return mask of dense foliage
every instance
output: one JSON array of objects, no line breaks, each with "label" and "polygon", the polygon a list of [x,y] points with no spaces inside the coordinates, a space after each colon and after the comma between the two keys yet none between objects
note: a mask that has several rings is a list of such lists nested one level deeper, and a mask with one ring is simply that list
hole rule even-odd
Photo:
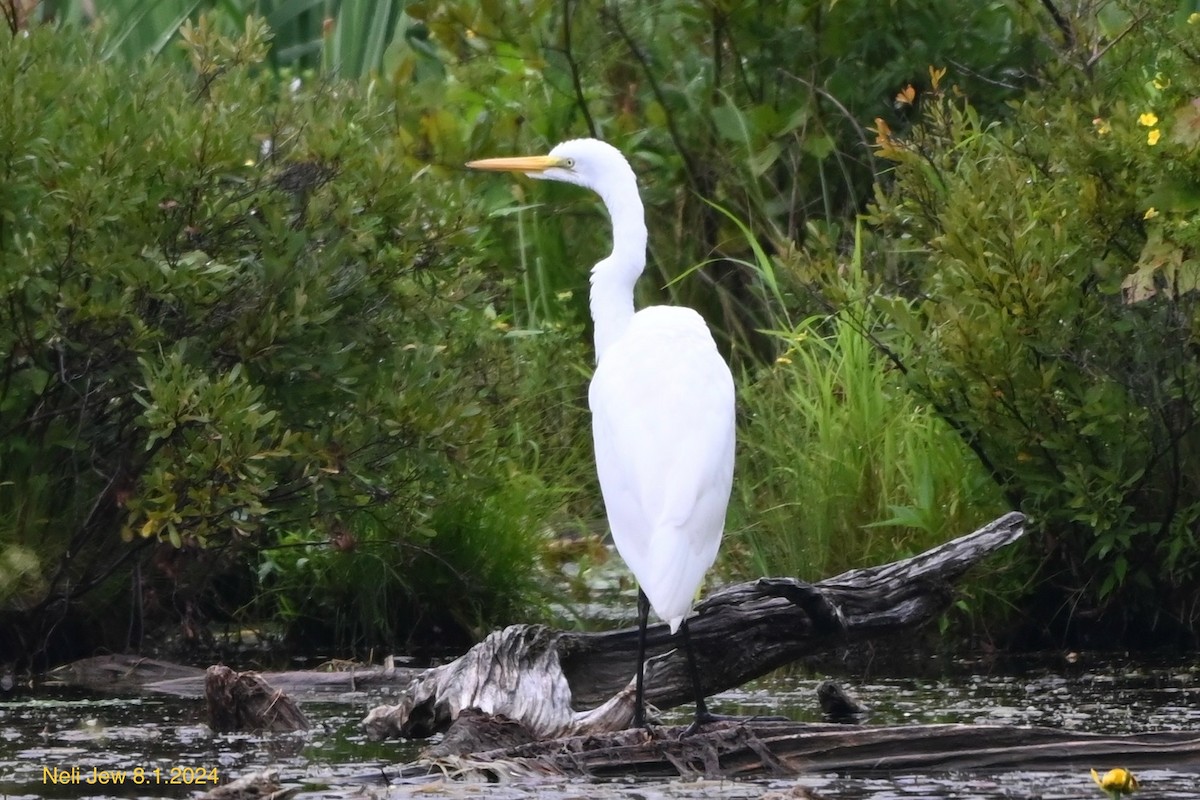
[{"label": "dense foliage", "polygon": [[[202,7],[217,6],[227,15],[261,14],[277,37],[266,62],[295,74],[308,68],[343,77],[370,77],[382,92],[395,92],[401,144],[434,163],[459,164],[467,157],[528,149],[541,150],[572,136],[592,135],[611,140],[631,155],[644,181],[651,235],[652,279],[642,283],[646,300],[672,297],[704,310],[731,348],[773,349],[756,331],[773,325],[781,309],[764,295],[756,274],[742,264],[751,247],[713,202],[747,223],[762,242],[803,244],[812,221],[836,225],[863,209],[877,171],[865,125],[879,113],[901,120],[907,111],[890,109],[893,94],[932,64],[955,63],[974,98],[993,107],[1028,82],[1048,20],[1016,0],[976,3],[957,0],[793,0],[781,3],[676,1],[640,4],[543,0],[513,3],[292,0],[227,0],[219,4],[197,0],[113,0],[104,6],[105,54],[168,53],[172,29]],[[586,246],[602,247],[602,233],[589,214],[578,222],[558,210],[570,200],[593,204],[570,190],[550,190],[554,211],[525,210],[527,264],[536,290],[518,310],[523,324],[548,319],[578,321],[585,312],[578,276]],[[86,20],[86,6],[68,1],[57,12],[66,19]]]},{"label": "dense foliage", "polygon": [[0,3],[11,32],[0,44],[0,226],[0,512],[0,651],[29,654],[48,642],[137,642],[142,626],[182,621],[185,635],[203,639],[207,621],[277,620],[294,640],[346,649],[420,639],[450,643],[531,611],[547,529],[593,527],[599,517],[583,399],[589,366],[584,269],[603,255],[608,232],[594,198],[574,189],[457,172],[468,158],[540,151],[570,136],[600,135],[630,153],[647,201],[651,259],[639,299],[684,302],[704,311],[740,376],[739,470],[721,568],[730,576],[785,572],[809,578],[918,551],[1014,506],[1033,516],[1032,540],[1001,577],[984,576],[960,605],[979,619],[1006,605],[1037,610],[1039,643],[1093,635],[1105,641],[1192,635],[1199,600],[1195,238],[1199,18],[1190,0],[966,3],[951,0],[605,3],[536,0],[514,3],[287,0],[113,0],[94,21],[88,3]]},{"label": "dense foliage", "polygon": [[[192,74],[163,64],[130,69],[99,57],[93,40],[44,27],[7,40],[0,52],[0,279],[0,429],[2,650],[33,651],[63,619],[137,637],[141,625],[182,617],[187,635],[203,639],[208,618],[278,617],[286,634],[349,646],[430,636],[449,643],[526,608],[532,596],[542,517],[553,506],[514,431],[555,423],[553,407],[573,398],[573,383],[558,397],[552,370],[531,377],[525,365],[578,349],[575,335],[507,339],[489,309],[503,285],[479,270],[460,194],[397,147],[392,105],[347,86],[293,85],[251,68],[266,53],[267,31],[251,23],[239,39],[221,38],[206,22],[184,29]],[[98,639],[76,629],[58,631],[85,645]]]},{"label": "dense foliage", "polygon": [[903,364],[911,387],[939,410],[987,466],[1011,503],[1036,519],[1039,569],[1033,600],[1050,611],[1042,620],[1052,634],[1148,643],[1193,635],[1200,601],[1200,428],[1200,263],[1196,262],[1200,101],[1200,16],[1129,13],[1078,25],[1078,55],[1082,60],[1102,51],[1107,24],[1129,33],[1086,75],[1070,69],[1016,105],[1006,124],[997,125],[945,86],[924,98],[924,122],[903,140],[880,126],[879,153],[896,163],[891,187],[880,191],[872,219],[879,225],[880,307],[887,310],[888,327],[905,338]]},{"label": "dense foliage", "polygon": [[[1011,92],[1037,45],[1019,4],[915,1],[809,0],[784,3],[426,3],[409,5],[410,35],[396,49],[393,74],[415,77],[417,86],[438,86],[437,144],[464,140],[473,151],[542,150],[568,137],[590,135],[613,141],[629,154],[642,178],[651,235],[649,278],[641,286],[646,303],[669,298],[702,309],[733,354],[759,358],[777,347],[761,334],[805,298],[792,297],[784,309],[764,284],[751,256],[755,245],[784,248],[805,244],[812,223],[836,225],[858,212],[870,197],[876,169],[863,123],[877,115],[896,90],[933,63],[953,60],[980,77],[974,88],[995,101]],[[553,229],[533,209],[539,281],[550,296],[578,288],[577,268],[586,244],[601,248],[590,214],[583,224],[563,223],[559,205],[576,192],[546,192],[554,200]],[[578,293],[542,311],[555,315],[583,313]],[[433,53],[453,80],[422,68]]]}]

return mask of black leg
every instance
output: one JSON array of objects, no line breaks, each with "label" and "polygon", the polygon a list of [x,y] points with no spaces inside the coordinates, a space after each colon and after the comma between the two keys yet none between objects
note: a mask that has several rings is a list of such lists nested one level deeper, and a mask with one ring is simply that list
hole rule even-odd
[{"label": "black leg", "polygon": [[718,720],[715,716],[708,711],[701,685],[700,678],[689,633],[688,623],[685,619],[680,626],[689,670],[695,697],[695,719],[692,725],[685,731],[685,735],[693,733],[702,725]]},{"label": "black leg", "polygon": [[[706,724],[723,721],[747,721],[743,718],[714,714],[708,710],[692,645],[686,619],[681,625],[681,630],[688,667],[693,686],[695,698],[695,719],[680,736],[687,737],[696,733]],[[756,716],[748,720],[775,721],[787,721],[788,717],[776,716]]]},{"label": "black leg", "polygon": [[638,598],[638,621],[639,627],[637,651],[637,661],[635,707],[633,722],[633,727],[646,728],[644,686],[644,668],[648,619],[650,608],[649,600],[643,591],[639,587]]}]

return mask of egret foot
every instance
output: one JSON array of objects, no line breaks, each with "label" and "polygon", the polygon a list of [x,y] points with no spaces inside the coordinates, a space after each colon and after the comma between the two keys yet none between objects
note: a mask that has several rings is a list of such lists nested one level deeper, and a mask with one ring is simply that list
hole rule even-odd
[{"label": "egret foot", "polygon": [[703,726],[722,721],[724,717],[714,714],[702,705],[697,708],[695,717],[693,721],[681,734],[679,738],[687,738],[699,732]]},{"label": "egret foot", "polygon": [[628,729],[641,729],[652,732],[662,727],[662,723],[658,710],[651,706],[647,710],[640,714],[636,714],[630,724]]},{"label": "egret foot", "polygon": [[635,706],[632,727],[649,730],[644,688],[646,639],[650,606],[649,599],[639,586],[638,599],[638,626]]}]

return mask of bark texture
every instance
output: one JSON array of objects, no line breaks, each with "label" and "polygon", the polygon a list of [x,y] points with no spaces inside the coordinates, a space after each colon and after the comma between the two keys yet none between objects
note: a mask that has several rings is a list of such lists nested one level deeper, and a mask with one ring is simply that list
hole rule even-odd
[{"label": "bark texture", "polygon": [[[953,583],[974,564],[1024,535],[1024,516],[1012,512],[975,531],[913,557],[882,566],[853,570],[813,585],[791,578],[767,578],[723,588],[699,604],[689,624],[704,693],[708,695],[735,687],[801,657],[854,642],[912,629],[935,618],[951,603]],[[458,660],[430,670],[414,680],[398,704],[373,709],[363,724],[373,737],[421,738],[446,730],[464,709],[473,709],[519,723],[538,739],[605,733],[626,729],[633,717],[633,677],[636,665],[636,629],[599,633],[562,632],[539,626],[515,625],[492,634]],[[685,657],[664,623],[651,627],[648,634],[647,701],[659,708],[671,708],[694,698]]]},{"label": "bark texture", "polygon": [[1200,734],[1193,732],[1164,732],[1117,736],[1098,735],[1038,727],[952,724],[874,727],[763,721],[716,723],[691,736],[681,737],[682,728],[639,730],[539,742],[493,751],[431,759],[406,768],[406,776],[445,775],[471,780],[500,781],[566,776],[604,779],[625,776],[735,778],[793,775],[804,772],[885,773],[902,771],[1083,769],[1089,766],[1118,764],[1133,770],[1158,767],[1189,768],[1200,764]]}]

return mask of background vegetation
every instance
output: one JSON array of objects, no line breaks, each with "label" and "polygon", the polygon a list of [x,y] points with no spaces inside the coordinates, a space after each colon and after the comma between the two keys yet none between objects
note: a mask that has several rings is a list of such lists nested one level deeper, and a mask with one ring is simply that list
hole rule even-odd
[{"label": "background vegetation", "polygon": [[630,153],[648,203],[651,261],[641,300],[684,302],[704,311],[740,376],[740,453],[723,576],[789,573],[811,578],[917,551],[1016,506],[1034,517],[1032,542],[1002,570],[977,579],[960,607],[975,625],[1023,643],[1151,643],[1194,638],[1197,595],[1195,200],[1199,30],[1190,1],[990,2],[661,2],[400,3],[0,0],[8,32],[0,35],[0,196],[0,511],[0,658],[50,661],[99,647],[138,647],[146,630],[178,630],[189,647],[209,642],[214,628],[274,619],[273,633],[307,649],[459,645],[491,626],[540,613],[547,571],[538,557],[602,519],[592,476],[584,391],[590,367],[584,273],[607,247],[597,201],[568,187],[530,186],[459,171],[469,157],[539,151],[570,136],[600,135]]},{"label": "background vegetation", "polygon": [[490,307],[497,290],[480,266],[459,191],[418,172],[396,144],[391,104],[347,85],[295,86],[255,66],[267,54],[267,30],[253,22],[233,39],[203,21],[182,29],[192,70],[159,61],[131,68],[102,56],[103,40],[41,25],[8,40],[0,62],[4,178],[2,251],[4,366],[0,392],[3,427],[4,632],[15,652],[63,637],[92,640],[83,623],[103,627],[102,639],[136,647],[144,627],[170,621],[195,643],[205,643],[209,620],[278,619],[282,636],[341,649],[434,636],[445,646],[463,642],[479,625],[523,612],[531,600],[544,514],[558,502],[519,431],[553,422],[554,407],[578,391],[552,372],[531,370],[546,358],[576,359],[577,339],[548,331],[534,342],[505,338]]},{"label": "background vegetation", "polygon": [[[871,217],[880,227],[875,261],[891,265],[877,276],[887,329],[898,328],[908,384],[958,430],[995,478],[1010,503],[1038,519],[1036,594],[1028,602],[1055,610],[1046,626],[1057,635],[1088,632],[1100,620],[1106,637],[1141,645],[1195,632],[1199,554],[1196,537],[1200,515],[1197,334],[1196,175],[1200,85],[1195,45],[1200,42],[1200,13],[1166,14],[1137,5],[1126,14],[1080,20],[1072,29],[1076,44],[1065,58],[1083,66],[1025,95],[1002,125],[986,121],[977,108],[947,92],[927,97],[924,124],[903,142],[884,137],[879,150],[896,163],[894,187],[880,192]],[[1112,25],[1130,32],[1129,41],[1107,50]]]}]

